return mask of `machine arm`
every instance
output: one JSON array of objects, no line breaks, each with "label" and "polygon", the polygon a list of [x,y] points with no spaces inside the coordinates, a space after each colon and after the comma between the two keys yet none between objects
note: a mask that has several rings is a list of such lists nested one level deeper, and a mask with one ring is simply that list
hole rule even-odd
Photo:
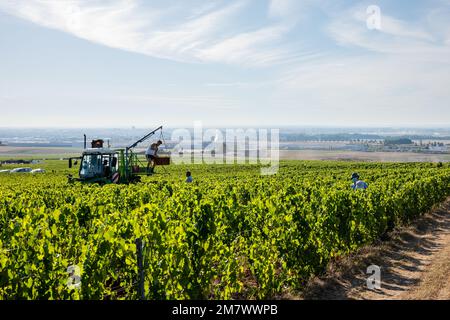
[{"label": "machine arm", "polygon": [[158,130],[162,130],[162,126],[160,126],[143,137],[137,141],[135,142],[131,145],[127,147],[127,150],[131,149],[135,147],[140,143],[146,140],[156,133]]}]

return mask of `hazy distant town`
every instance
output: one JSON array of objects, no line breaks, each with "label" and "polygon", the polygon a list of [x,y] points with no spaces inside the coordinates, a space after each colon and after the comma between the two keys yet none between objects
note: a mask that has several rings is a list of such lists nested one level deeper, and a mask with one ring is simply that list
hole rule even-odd
[{"label": "hazy distant town", "polygon": [[[305,128],[285,127],[279,129],[279,149],[286,151],[315,150],[332,151],[388,152],[406,152],[430,154],[450,154],[450,129],[406,128]],[[96,138],[104,139],[111,147],[123,147],[138,139],[149,131],[149,128],[134,128],[88,129],[32,129],[0,128],[0,151],[0,155],[6,154],[6,147],[13,148],[61,148],[65,150],[78,150],[83,147],[84,139],[82,135],[86,134],[88,140]],[[177,142],[171,140],[172,133],[175,128],[168,128],[163,131],[163,136],[165,144],[164,148],[169,150],[175,146]],[[224,132],[226,129],[218,129]]]}]

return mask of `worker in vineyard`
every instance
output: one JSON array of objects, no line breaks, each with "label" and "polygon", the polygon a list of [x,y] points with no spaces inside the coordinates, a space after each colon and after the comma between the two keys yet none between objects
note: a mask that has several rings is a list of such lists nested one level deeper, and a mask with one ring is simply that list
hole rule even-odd
[{"label": "worker in vineyard", "polygon": [[364,190],[368,188],[368,184],[361,180],[360,181],[360,177],[358,173],[353,173],[351,179],[353,182],[352,186],[351,186],[353,190]]},{"label": "worker in vineyard", "polygon": [[155,161],[155,160],[157,156],[158,149],[162,142],[163,141],[159,140],[157,142],[150,145],[145,154],[146,154],[146,158],[148,162],[147,167],[147,174],[154,173],[154,169],[156,164]]},{"label": "worker in vineyard", "polygon": [[186,180],[184,180],[188,183],[194,182],[193,181],[193,179],[190,171],[187,171],[186,174]]}]

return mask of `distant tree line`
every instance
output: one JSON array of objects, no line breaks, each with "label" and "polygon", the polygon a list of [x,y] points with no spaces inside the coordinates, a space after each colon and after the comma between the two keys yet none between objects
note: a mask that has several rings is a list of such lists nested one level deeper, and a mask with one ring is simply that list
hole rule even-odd
[{"label": "distant tree line", "polygon": [[385,138],[384,143],[386,145],[408,145],[413,144],[413,141],[411,139],[403,137],[396,137],[398,138],[388,137],[390,138]]},{"label": "distant tree line", "polygon": [[385,141],[385,144],[413,144],[413,140],[450,140],[450,136],[439,136],[417,135],[388,136],[373,134],[345,133],[325,134],[316,134],[294,133],[286,133],[280,132],[280,141],[284,142],[301,141],[365,141],[370,140],[374,141],[381,140]]},{"label": "distant tree line", "polygon": [[338,141],[363,140],[380,140],[384,138],[378,135],[370,134],[352,134],[348,133],[330,134],[311,134],[285,133],[280,133],[280,140],[285,142],[294,141]]}]

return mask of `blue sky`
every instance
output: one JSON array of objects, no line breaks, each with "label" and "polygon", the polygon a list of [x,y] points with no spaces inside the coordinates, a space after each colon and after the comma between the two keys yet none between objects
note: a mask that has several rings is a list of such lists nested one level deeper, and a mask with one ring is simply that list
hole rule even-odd
[{"label": "blue sky", "polygon": [[[401,0],[372,1],[308,0],[176,0],[168,1],[118,0],[105,1],[89,0],[0,0],[0,126],[66,127],[169,126],[190,126],[195,121],[201,121],[206,126],[255,126],[310,125],[341,126],[416,126],[450,125],[450,0],[411,1]],[[380,29],[372,29],[367,27],[367,7],[374,4],[380,8]]]}]

